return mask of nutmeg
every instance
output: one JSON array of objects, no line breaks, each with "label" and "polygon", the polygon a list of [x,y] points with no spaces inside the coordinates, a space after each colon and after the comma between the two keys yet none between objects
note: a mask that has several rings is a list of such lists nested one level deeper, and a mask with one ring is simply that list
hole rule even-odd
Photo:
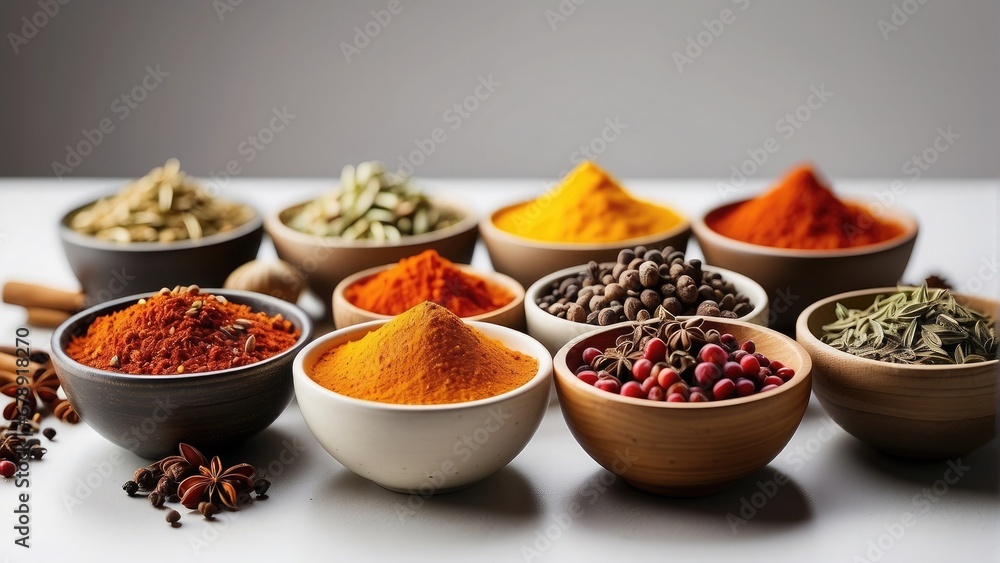
[{"label": "nutmeg", "polygon": [[279,260],[253,260],[239,267],[230,274],[224,282],[223,287],[229,289],[252,291],[269,295],[294,303],[298,300],[304,285],[304,278],[297,269],[286,262]]}]

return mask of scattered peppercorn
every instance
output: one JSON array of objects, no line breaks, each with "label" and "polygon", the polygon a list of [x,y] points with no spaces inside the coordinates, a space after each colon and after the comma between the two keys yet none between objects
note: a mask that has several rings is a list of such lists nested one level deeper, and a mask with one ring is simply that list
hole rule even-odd
[{"label": "scattered peppercorn", "polygon": [[180,520],[181,516],[179,512],[175,510],[170,510],[166,515],[165,519],[169,524],[174,525]]},{"label": "scattered peppercorn", "polygon": [[254,486],[254,491],[258,498],[265,497],[268,490],[270,486],[270,482],[266,479],[260,478],[255,481]]},{"label": "scattered peppercorn", "polygon": [[122,488],[127,494],[129,496],[133,496],[139,489],[139,484],[132,480],[128,480],[130,481],[125,482]]},{"label": "scattered peppercorn", "polygon": [[159,507],[163,506],[165,500],[163,495],[157,491],[153,490],[147,497],[152,506],[159,508]]},{"label": "scattered peppercorn", "polygon": [[56,431],[54,428],[48,427],[50,428],[45,428],[42,433],[49,441],[53,440],[56,435]]},{"label": "scattered peppercorn", "polygon": [[213,503],[205,501],[201,501],[198,506],[198,511],[202,514],[204,518],[208,519],[212,518],[214,514],[218,512],[217,507]]}]

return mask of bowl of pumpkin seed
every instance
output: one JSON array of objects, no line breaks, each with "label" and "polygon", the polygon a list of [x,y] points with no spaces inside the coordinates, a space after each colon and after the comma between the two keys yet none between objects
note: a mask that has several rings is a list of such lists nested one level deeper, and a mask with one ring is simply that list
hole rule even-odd
[{"label": "bowl of pumpkin seed", "polygon": [[468,264],[471,260],[478,236],[477,219],[471,207],[455,201],[429,195],[413,184],[409,178],[392,173],[379,161],[369,161],[343,167],[338,187],[311,200],[290,206],[266,217],[263,224],[280,258],[296,267],[306,275],[309,287],[322,301],[329,302],[335,288],[341,280],[362,270],[395,262],[433,248],[442,256],[454,262]]},{"label": "bowl of pumpkin seed", "polygon": [[161,287],[193,284],[209,287],[220,287],[232,270],[256,257],[263,237],[263,217],[252,207],[244,203],[218,198],[198,182],[180,170],[180,163],[171,157],[163,166],[156,167],[143,177],[130,181],[116,193],[74,208],[63,216],[59,224],[60,237],[67,259],[89,302],[96,303],[131,294],[154,291]]}]

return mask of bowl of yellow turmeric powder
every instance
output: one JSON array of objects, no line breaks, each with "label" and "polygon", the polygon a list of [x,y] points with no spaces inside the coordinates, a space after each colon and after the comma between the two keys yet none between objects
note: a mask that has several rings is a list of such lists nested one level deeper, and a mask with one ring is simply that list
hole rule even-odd
[{"label": "bowl of yellow turmeric powder", "polygon": [[693,223],[693,229],[707,262],[749,276],[762,286],[768,294],[773,314],[770,326],[787,333],[793,333],[796,318],[811,303],[833,294],[862,289],[895,285],[903,274],[913,249],[918,231],[917,220],[899,207],[888,208],[877,202],[838,199],[829,187],[808,164],[791,171],[767,192],[753,199],[731,203],[715,208]]},{"label": "bowl of yellow turmeric powder", "polygon": [[495,270],[512,277],[526,287],[553,271],[594,260],[599,262],[615,260],[620,248],[641,246],[660,249],[669,246],[684,251],[691,232],[689,220],[681,213],[665,205],[634,197],[612,176],[592,162],[585,161],[572,170],[550,191],[535,199],[506,206],[480,221],[480,230]]},{"label": "bowl of yellow turmeric powder", "polygon": [[424,495],[452,491],[472,485],[505,467],[524,448],[539,426],[548,405],[552,367],[551,357],[541,344],[516,330],[488,323],[464,321],[440,305],[425,302],[390,320],[374,321],[337,330],[316,340],[299,353],[293,365],[293,379],[299,408],[311,432],[332,457],[352,472],[391,490]]}]

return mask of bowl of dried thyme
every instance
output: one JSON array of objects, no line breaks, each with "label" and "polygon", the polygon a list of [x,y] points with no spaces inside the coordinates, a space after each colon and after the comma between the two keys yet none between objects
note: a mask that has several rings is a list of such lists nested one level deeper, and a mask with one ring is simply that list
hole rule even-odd
[{"label": "bowl of dried thyme", "polygon": [[52,356],[58,378],[82,420],[106,439],[145,458],[158,458],[175,451],[179,441],[207,448],[241,441],[266,429],[283,411],[293,396],[291,366],[294,356],[311,338],[312,322],[307,314],[291,303],[260,293],[189,286],[130,296],[97,305],[70,317],[52,333]]},{"label": "bowl of dried thyme", "polygon": [[116,193],[74,208],[63,216],[59,224],[61,242],[68,261],[90,303],[99,303],[121,296],[154,291],[165,285],[196,284],[207,287],[220,287],[233,270],[256,257],[263,235],[263,218],[248,204],[213,197],[210,192],[181,171],[177,159],[170,159],[161,167],[154,168],[144,177],[131,181]]},{"label": "bowl of dried thyme", "polygon": [[843,293],[818,301],[803,311],[797,322],[797,339],[813,358],[815,394],[831,418],[853,436],[880,451],[896,456],[924,459],[942,459],[965,454],[994,439],[999,365],[995,317],[1000,306],[996,300],[924,287],[879,288]]}]

